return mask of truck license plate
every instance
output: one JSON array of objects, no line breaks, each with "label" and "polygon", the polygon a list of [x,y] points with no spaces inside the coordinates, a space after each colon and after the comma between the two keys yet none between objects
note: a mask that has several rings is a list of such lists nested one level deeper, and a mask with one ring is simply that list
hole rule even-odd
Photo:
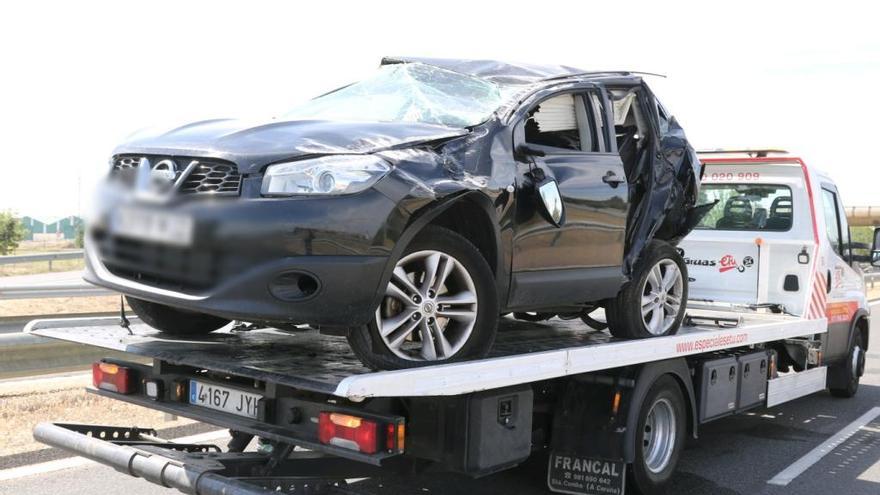
[{"label": "truck license plate", "polygon": [[246,392],[231,388],[203,382],[196,380],[190,380],[189,387],[189,403],[195,405],[250,418],[257,419],[259,407],[258,405],[263,396],[255,393]]},{"label": "truck license plate", "polygon": [[122,208],[113,215],[112,229],[115,234],[125,237],[184,247],[191,245],[193,240],[194,221],[191,216],[174,213],[152,211],[134,208]]},{"label": "truck license plate", "polygon": [[626,466],[624,462],[578,456],[570,454],[551,452],[548,467],[548,487],[552,492],[579,495],[624,495],[625,471]]}]

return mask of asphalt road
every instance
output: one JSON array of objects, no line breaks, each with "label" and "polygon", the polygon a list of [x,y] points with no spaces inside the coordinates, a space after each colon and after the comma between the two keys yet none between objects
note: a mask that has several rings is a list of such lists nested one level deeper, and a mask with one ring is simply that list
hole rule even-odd
[{"label": "asphalt road", "polygon": [[[783,494],[818,494],[875,495],[880,493],[880,417],[876,418],[830,451],[786,486],[769,485],[769,480],[874,407],[880,406],[880,305],[875,304],[871,338],[873,350],[868,354],[868,365],[857,396],[852,399],[835,399],[824,391],[774,408],[719,420],[701,427],[700,438],[690,443],[684,453],[669,493],[684,495]],[[443,474],[426,475],[404,479],[368,479],[355,484],[357,493],[407,494],[442,493],[503,493],[513,495],[546,494],[546,458],[536,457],[524,465],[512,470],[478,480]],[[51,493],[78,494],[109,493],[141,494],[178,493],[116,472],[107,467],[90,464],[83,466],[0,482],[0,494],[31,495]]]}]

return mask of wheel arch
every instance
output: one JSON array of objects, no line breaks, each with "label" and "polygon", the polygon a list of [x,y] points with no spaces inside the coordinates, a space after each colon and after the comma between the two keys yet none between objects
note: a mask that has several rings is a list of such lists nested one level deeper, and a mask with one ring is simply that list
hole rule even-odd
[{"label": "wheel arch", "polygon": [[861,337],[863,347],[866,352],[869,348],[870,324],[870,315],[865,309],[859,309],[855,314],[853,328],[850,337],[850,345],[856,333],[859,332]]},{"label": "wheel arch", "polygon": [[[495,217],[495,210],[492,200],[487,196],[477,191],[461,191],[424,206],[413,213],[391,251],[374,298],[373,306],[377,306],[391,277],[395,264],[411,241],[428,225],[439,225],[450,229],[462,235],[472,242],[486,259],[494,275],[498,291],[499,301],[506,300],[508,271],[504,264],[499,224]],[[456,222],[463,217],[465,212],[477,215],[472,217],[467,214],[467,222]]]},{"label": "wheel arch", "polygon": [[698,424],[697,415],[697,406],[689,369],[684,358],[675,358],[646,364],[639,370],[627,413],[626,429],[623,452],[625,462],[632,462],[635,458],[635,437],[640,409],[649,391],[656,381],[667,375],[671,376],[677,383],[681,390],[685,401],[686,420],[688,432],[695,438],[697,437]]}]

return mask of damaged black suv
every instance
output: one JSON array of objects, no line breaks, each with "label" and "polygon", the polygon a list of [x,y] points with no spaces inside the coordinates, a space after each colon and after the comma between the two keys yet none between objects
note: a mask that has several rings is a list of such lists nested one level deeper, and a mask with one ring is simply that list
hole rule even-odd
[{"label": "damaged black suv", "polygon": [[605,325],[589,313],[603,307],[613,336],[639,338],[675,333],[683,318],[687,292],[686,266],[673,246],[698,222],[703,208],[695,207],[701,167],[679,124],[662,107],[639,75],[623,72],[587,72],[563,66],[516,65],[490,61],[385,58],[374,76],[320,96],[276,119],[258,123],[221,119],[138,133],[115,151],[108,180],[100,187],[87,238],[87,281],[122,292],[142,321],[168,334],[195,335],[211,332],[235,320],[286,328],[307,324],[331,334],[345,335],[360,360],[374,368],[396,368],[485,356],[494,340],[499,315],[509,313],[526,320],[581,317],[592,326]]}]

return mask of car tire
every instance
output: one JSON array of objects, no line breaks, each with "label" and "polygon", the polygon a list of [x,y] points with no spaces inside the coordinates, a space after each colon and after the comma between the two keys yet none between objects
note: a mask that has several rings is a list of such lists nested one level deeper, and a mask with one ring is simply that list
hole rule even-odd
[{"label": "car tire", "polygon": [[617,338],[635,339],[671,335],[677,332],[685,315],[688,289],[688,277],[685,263],[678,251],[670,244],[660,241],[652,241],[646,247],[636,264],[630,281],[626,283],[616,297],[610,300],[606,306],[606,318],[611,333]]},{"label": "car tire", "polygon": [[164,305],[126,296],[126,300],[129,306],[143,322],[161,332],[176,336],[189,336],[204,335],[219,329],[228,324],[230,320],[204,314],[178,309]]},{"label": "car tire", "polygon": [[[351,329],[348,336],[349,343],[356,356],[367,366],[374,369],[401,369],[484,357],[490,349],[496,335],[499,311],[494,275],[485,259],[473,244],[456,232],[437,226],[428,226],[409,244],[398,261],[381,303],[369,324]],[[444,278],[433,277],[434,283],[426,283],[425,275],[431,272],[431,266],[434,273]],[[431,346],[422,345],[425,338],[431,339]]]},{"label": "car tire", "polygon": [[634,459],[627,472],[627,489],[634,488],[637,493],[647,495],[663,493],[675,470],[682,452],[687,431],[686,426],[686,408],[683,394],[676,380],[668,374],[656,380],[646,395],[640,406],[634,438]]},{"label": "car tire", "polygon": [[860,332],[856,331],[845,361],[833,366],[828,372],[835,373],[839,378],[838,382],[846,384],[841,387],[830,387],[829,390],[832,396],[840,398],[850,398],[855,396],[858,390],[861,375],[864,371],[865,361],[865,355]]}]

